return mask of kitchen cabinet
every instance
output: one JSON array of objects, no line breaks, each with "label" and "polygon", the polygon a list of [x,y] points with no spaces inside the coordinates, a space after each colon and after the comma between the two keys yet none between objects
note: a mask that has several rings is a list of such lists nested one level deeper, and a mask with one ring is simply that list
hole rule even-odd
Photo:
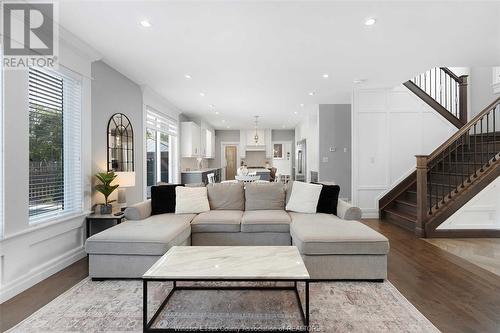
[{"label": "kitchen cabinet", "polygon": [[273,155],[272,134],[272,133],[271,129],[266,129],[265,132],[265,146],[266,158],[272,159]]},{"label": "kitchen cabinet", "polygon": [[181,122],[181,157],[192,158],[192,157],[211,158],[215,158],[215,131],[203,123],[200,126],[194,122]]},{"label": "kitchen cabinet", "polygon": [[493,80],[492,85],[494,93],[500,93],[500,67],[494,67],[493,70]]},{"label": "kitchen cabinet", "polygon": [[200,138],[201,132],[200,126],[193,122],[181,122],[181,157],[202,157],[201,148],[201,142]]},{"label": "kitchen cabinet", "polygon": [[245,159],[246,157],[246,152],[247,148],[246,143],[246,130],[240,130],[240,137],[239,152],[240,158]]}]

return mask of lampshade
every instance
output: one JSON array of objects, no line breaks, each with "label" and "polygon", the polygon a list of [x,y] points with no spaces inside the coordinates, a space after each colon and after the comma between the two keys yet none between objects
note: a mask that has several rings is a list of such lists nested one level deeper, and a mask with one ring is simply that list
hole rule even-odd
[{"label": "lampshade", "polygon": [[120,189],[121,186],[122,187],[131,187],[135,186],[135,172],[116,172],[114,173],[118,176],[115,179],[114,184],[118,184]]}]

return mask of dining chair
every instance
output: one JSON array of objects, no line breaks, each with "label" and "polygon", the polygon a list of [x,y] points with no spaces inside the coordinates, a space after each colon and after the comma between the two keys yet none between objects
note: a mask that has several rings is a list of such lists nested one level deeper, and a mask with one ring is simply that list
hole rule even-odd
[{"label": "dining chair", "polygon": [[215,173],[209,173],[211,174],[207,174],[207,179],[209,184],[214,183],[215,183]]}]

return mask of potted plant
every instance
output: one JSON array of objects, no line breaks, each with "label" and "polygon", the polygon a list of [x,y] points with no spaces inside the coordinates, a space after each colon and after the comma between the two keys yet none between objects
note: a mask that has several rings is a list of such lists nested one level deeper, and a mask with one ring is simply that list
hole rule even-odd
[{"label": "potted plant", "polygon": [[119,185],[110,185],[117,176],[113,171],[108,172],[102,172],[95,175],[97,179],[102,183],[95,186],[96,190],[104,195],[105,201],[104,205],[101,205],[100,210],[100,214],[111,214],[112,210],[112,206],[109,204],[116,200],[109,201],[108,198],[111,194]]}]

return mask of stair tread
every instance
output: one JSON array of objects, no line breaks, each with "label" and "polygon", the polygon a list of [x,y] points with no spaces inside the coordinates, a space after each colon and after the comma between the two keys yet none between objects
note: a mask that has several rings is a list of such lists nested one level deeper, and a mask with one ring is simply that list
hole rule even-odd
[{"label": "stair tread", "polygon": [[416,215],[411,214],[404,212],[402,212],[394,208],[391,207],[383,209],[387,212],[397,216],[405,219],[409,221],[416,222],[417,220],[417,219]]},{"label": "stair tread", "polygon": [[404,199],[396,199],[395,202],[403,204],[409,206],[416,207],[416,202],[411,201]]}]

